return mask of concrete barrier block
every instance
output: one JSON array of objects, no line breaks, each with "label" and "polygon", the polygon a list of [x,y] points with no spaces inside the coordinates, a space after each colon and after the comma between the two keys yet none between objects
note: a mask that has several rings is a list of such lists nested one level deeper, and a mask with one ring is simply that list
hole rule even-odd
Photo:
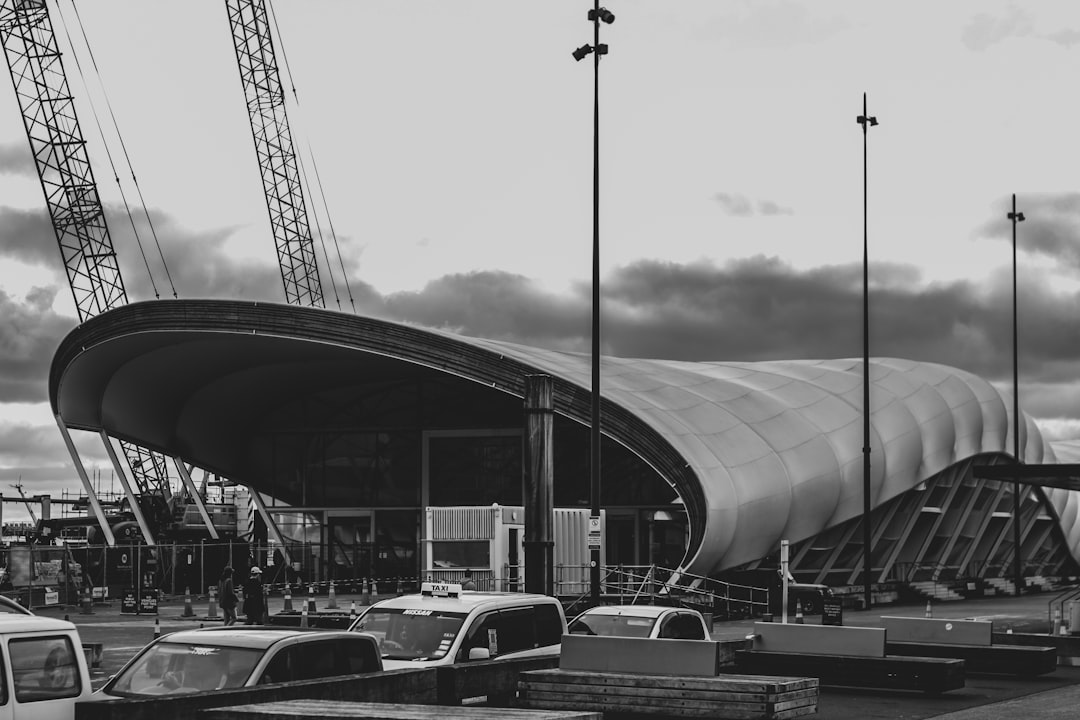
[{"label": "concrete barrier block", "polygon": [[881,620],[889,642],[935,643],[984,646],[992,645],[993,625],[991,621],[962,620],[937,618],[921,618],[882,616]]},{"label": "concrete barrier block", "polygon": [[885,657],[886,631],[882,628],[771,623],[756,622],[754,626],[754,650],[779,653],[832,655],[837,656]]}]

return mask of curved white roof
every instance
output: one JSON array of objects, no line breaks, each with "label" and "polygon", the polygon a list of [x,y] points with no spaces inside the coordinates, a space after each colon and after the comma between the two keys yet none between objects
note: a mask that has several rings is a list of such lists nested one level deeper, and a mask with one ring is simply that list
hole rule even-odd
[{"label": "curved white roof", "polygon": [[[862,514],[862,359],[730,363],[603,358],[602,395],[633,413],[667,439],[701,481],[708,510],[702,541],[683,568],[702,575],[754,561],[774,551],[782,538],[795,543]],[[968,372],[943,365],[888,358],[871,360],[871,493],[875,507],[911,489],[954,464],[978,455],[1012,454],[1011,395],[1003,396],[988,382]],[[589,388],[589,356],[540,350],[473,339]],[[1026,416],[1020,433],[1026,463],[1076,462],[1080,454],[1080,442],[1055,448],[1043,439],[1036,424]],[[1046,494],[1059,518],[1072,555],[1080,558],[1080,521],[1076,491],[1046,489]]]}]

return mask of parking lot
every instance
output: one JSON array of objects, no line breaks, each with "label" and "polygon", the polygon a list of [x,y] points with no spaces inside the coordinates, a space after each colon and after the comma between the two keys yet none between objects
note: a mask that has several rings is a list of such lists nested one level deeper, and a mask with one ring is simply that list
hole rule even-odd
[{"label": "parking lot", "polygon": [[[1059,666],[1053,674],[1032,678],[969,675],[964,688],[935,696],[911,692],[826,689],[822,690],[817,717],[823,720],[866,718],[946,718],[950,720],[991,720],[1022,715],[1027,719],[1074,717],[1080,702],[1080,667]],[[93,614],[84,614],[76,607],[40,609],[36,613],[61,618],[66,616],[78,626],[83,642],[104,644],[101,667],[92,671],[95,689],[154,637],[155,616],[120,614],[118,601],[108,605],[94,605]],[[1017,598],[997,598],[935,604],[931,610],[935,617],[993,620],[996,631],[1037,632],[1046,631],[1050,594],[1038,594]],[[161,603],[158,619],[162,633],[221,622],[206,620],[207,602],[197,597],[192,604],[194,617],[184,618],[184,598],[173,598]],[[844,625],[872,626],[880,623],[881,615],[924,617],[926,606],[887,605],[865,611],[845,611]],[[745,638],[753,629],[753,620],[715,623],[712,636],[716,640]],[[347,612],[354,601],[359,606],[360,596],[338,596],[338,609]],[[271,613],[282,609],[281,597],[270,598]],[[319,609],[326,607],[326,597],[318,598]],[[806,622],[819,622],[814,616]]]}]

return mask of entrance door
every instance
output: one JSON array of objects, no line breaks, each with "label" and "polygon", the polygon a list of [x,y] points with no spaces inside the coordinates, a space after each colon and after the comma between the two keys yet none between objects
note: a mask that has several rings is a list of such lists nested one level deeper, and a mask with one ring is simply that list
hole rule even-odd
[{"label": "entrance door", "polygon": [[349,579],[356,580],[373,577],[374,569],[372,553],[372,521],[371,512],[345,516],[327,515],[328,575],[330,579],[339,580]]}]

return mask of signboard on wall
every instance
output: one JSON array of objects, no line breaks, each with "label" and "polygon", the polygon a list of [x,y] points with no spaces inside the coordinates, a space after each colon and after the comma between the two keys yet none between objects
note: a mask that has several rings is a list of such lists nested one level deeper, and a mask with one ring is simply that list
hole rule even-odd
[{"label": "signboard on wall", "polygon": [[121,613],[132,614],[137,614],[139,610],[138,602],[136,593],[134,589],[123,590],[121,605]]}]

